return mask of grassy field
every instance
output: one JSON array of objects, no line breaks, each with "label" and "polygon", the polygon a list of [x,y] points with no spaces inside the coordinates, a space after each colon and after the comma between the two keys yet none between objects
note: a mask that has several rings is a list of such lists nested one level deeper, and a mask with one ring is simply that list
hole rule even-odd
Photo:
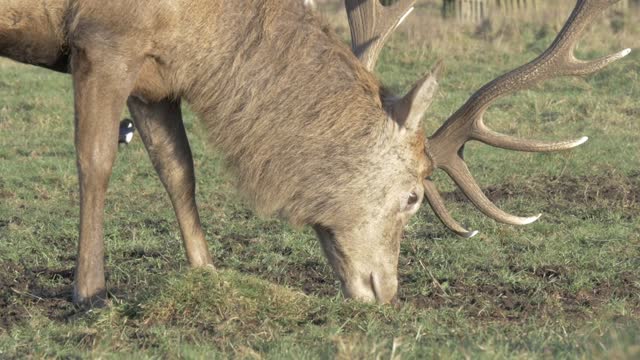
[{"label": "grassy field", "polygon": [[[442,175],[436,176],[454,215],[481,235],[467,241],[449,233],[425,205],[407,228],[400,256],[400,307],[361,304],[343,300],[334,277],[311,230],[294,230],[278,220],[258,219],[234,195],[233,180],[223,172],[220,158],[206,143],[203,127],[189,114],[186,121],[195,157],[200,210],[218,273],[188,270],[171,206],[138,138],[121,149],[111,182],[106,213],[106,259],[112,307],[84,312],[75,308],[70,301],[77,232],[78,197],[73,140],[72,96],[69,77],[0,59],[0,358],[44,357],[167,358],[457,358],[640,358],[640,50],[591,78],[556,80],[500,101],[486,116],[492,127],[511,134],[544,139],[561,139],[587,135],[592,140],[574,151],[549,155],[513,153],[476,144],[467,145],[467,161],[489,197],[505,210],[524,215],[545,213],[540,221],[527,227],[501,226],[477,213]],[[387,46],[377,71],[388,86],[401,92],[441,57],[447,68],[437,100],[425,120],[425,128],[431,132],[479,86],[503,72],[533,58],[552,41],[566,11],[549,10],[511,20],[498,19],[478,25],[449,24],[437,17],[437,8],[422,6]],[[593,27],[579,49],[580,56],[591,58],[627,47],[640,48],[639,15],[611,12]],[[329,21],[346,37],[344,20],[327,6]]]}]

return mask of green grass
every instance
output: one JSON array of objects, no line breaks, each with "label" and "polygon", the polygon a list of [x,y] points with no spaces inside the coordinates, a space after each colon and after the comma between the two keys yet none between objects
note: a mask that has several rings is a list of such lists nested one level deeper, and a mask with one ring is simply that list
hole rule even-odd
[{"label": "green grass", "polygon": [[[219,272],[188,271],[171,206],[138,138],[120,150],[109,192],[106,216],[107,270],[112,307],[82,312],[69,303],[77,233],[78,200],[72,122],[72,94],[68,77],[0,59],[0,358],[26,357],[189,358],[446,358],[638,358],[640,354],[640,140],[640,54],[637,50],[630,57],[587,79],[559,79],[502,100],[487,113],[488,124],[509,134],[546,139],[560,139],[588,135],[592,140],[575,151],[549,155],[513,153],[476,144],[467,145],[466,157],[475,176],[492,199],[509,211],[525,215],[544,212],[542,220],[525,228],[495,224],[467,204],[442,173],[436,177],[455,217],[482,233],[472,240],[459,239],[447,231],[425,205],[407,228],[400,256],[400,307],[369,305],[343,300],[315,237],[309,229],[295,230],[280,221],[259,219],[236,198],[232,180],[222,171],[220,158],[207,146],[203,128],[189,113],[185,119],[195,157],[199,202],[208,242]],[[447,31],[440,27],[434,39],[410,30],[393,38],[378,67],[381,78],[393,89],[402,91],[441,57],[447,66],[438,98],[424,121],[429,134],[477,88],[495,76],[534,57],[554,36],[542,24],[526,23],[505,38],[501,32],[509,23],[481,35],[470,25]],[[623,32],[612,34],[609,19],[597,24],[579,49],[582,56],[593,57],[628,46],[639,48],[638,21],[628,20]],[[418,24],[407,24],[408,28],[429,22],[418,15]]]}]

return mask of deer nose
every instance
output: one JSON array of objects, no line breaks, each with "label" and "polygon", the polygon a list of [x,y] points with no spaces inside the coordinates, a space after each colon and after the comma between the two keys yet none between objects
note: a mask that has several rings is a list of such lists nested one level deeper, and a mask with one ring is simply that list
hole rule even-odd
[{"label": "deer nose", "polygon": [[361,275],[353,277],[348,281],[343,282],[343,292],[345,297],[357,299],[366,302],[376,302],[382,304],[387,304],[392,302],[396,294],[397,290],[398,282],[395,276],[390,276],[383,273],[372,272],[368,272]]},{"label": "deer nose", "polygon": [[398,282],[396,276],[385,276],[375,272],[370,273],[370,281],[372,290],[376,300],[379,303],[385,304],[388,303],[392,303],[396,297]]}]

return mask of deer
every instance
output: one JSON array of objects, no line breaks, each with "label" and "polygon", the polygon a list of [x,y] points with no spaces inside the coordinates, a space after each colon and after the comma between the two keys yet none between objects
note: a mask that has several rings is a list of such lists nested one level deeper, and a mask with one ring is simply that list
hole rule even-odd
[{"label": "deer", "polygon": [[103,232],[105,196],[117,149],[119,116],[128,107],[152,162],[172,202],[190,267],[213,267],[196,202],[194,164],[181,113],[181,102],[186,102],[204,124],[214,148],[223,154],[229,171],[236,175],[238,191],[259,216],[278,216],[294,225],[312,227],[347,299],[383,303],[392,303],[398,291],[398,260],[403,229],[425,200],[448,229],[463,237],[473,237],[478,231],[466,229],[451,216],[431,176],[438,169],[444,171],[479,210],[501,223],[527,225],[540,217],[510,215],[491,203],[472,176],[463,158],[464,144],[475,139],[491,146],[518,151],[545,152],[571,149],[587,141],[586,136],[568,141],[546,142],[516,138],[493,131],[484,124],[484,113],[497,99],[555,77],[589,75],[628,55],[630,48],[596,60],[584,61],[574,57],[574,48],[590,23],[616,0],[579,0],[554,42],[539,57],[496,78],[480,88],[429,137],[420,124],[437,91],[441,66],[437,65],[420,78],[406,95],[396,96],[379,82],[373,72],[383,44],[414,8],[415,0],[400,0],[385,7],[376,0],[345,0],[352,41],[351,48],[298,0],[182,0],[178,1],[122,0],[6,0],[0,3],[0,55],[17,61],[71,74],[74,94],[74,136],[80,196],[79,235],[72,302],[82,306],[108,305],[105,277]]}]

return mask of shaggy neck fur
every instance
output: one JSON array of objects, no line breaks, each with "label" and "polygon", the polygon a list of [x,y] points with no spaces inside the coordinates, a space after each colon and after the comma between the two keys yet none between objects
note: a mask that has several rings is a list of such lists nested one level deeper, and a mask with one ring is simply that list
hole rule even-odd
[{"label": "shaggy neck fur", "polygon": [[[237,173],[241,191],[261,214],[286,216],[294,224],[322,223],[324,217],[333,217],[327,211],[335,208],[333,199],[340,198],[341,189],[348,192],[350,187],[361,185],[351,183],[354,174],[371,172],[376,158],[368,151],[381,142],[385,118],[380,101],[381,88],[375,77],[365,70],[346,45],[330,32],[326,26],[302,7],[300,1],[254,0],[237,2],[221,1],[217,24],[234,24],[233,32],[214,31],[216,39],[200,40],[200,46],[208,49],[203,58],[196,58],[184,69],[182,78],[189,80],[181,85],[186,99],[205,122],[214,143],[225,156],[232,170]],[[210,31],[215,25],[203,23]],[[184,20],[194,21],[193,17]]]}]

